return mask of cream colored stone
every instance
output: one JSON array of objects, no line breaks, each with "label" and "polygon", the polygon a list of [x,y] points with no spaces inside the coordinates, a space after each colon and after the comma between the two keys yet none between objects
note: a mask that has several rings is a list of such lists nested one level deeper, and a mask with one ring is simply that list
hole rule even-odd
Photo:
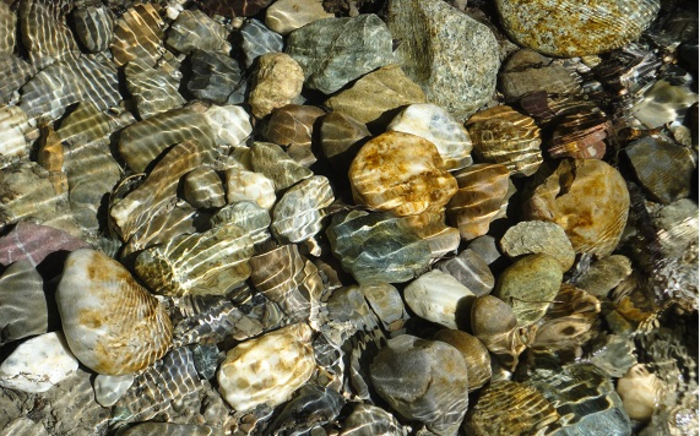
[{"label": "cream colored stone", "polygon": [[251,201],[256,203],[261,207],[267,210],[271,210],[276,201],[275,188],[274,183],[263,174],[238,168],[230,168],[225,173],[226,195],[228,204],[232,204],[241,201]]},{"label": "cream colored stone", "polygon": [[307,382],[316,369],[313,349],[311,345],[312,329],[304,323],[297,323],[280,329],[242,343],[229,351],[217,374],[220,392],[229,405],[237,411],[244,412],[252,409],[259,405],[264,404],[274,407],[289,400],[292,394]]},{"label": "cream colored stone", "polygon": [[252,132],[252,126],[250,122],[250,116],[246,110],[239,106],[233,105],[220,106],[213,105],[204,112],[204,117],[214,132],[217,145],[234,146],[239,146],[243,145]]},{"label": "cream colored stone", "polygon": [[271,113],[274,109],[282,107],[293,102],[296,97],[300,95],[304,81],[304,73],[300,65],[290,56],[284,53],[268,53],[258,57],[259,65],[254,77],[252,90],[250,94],[249,101],[253,115],[258,118],[262,118]]},{"label": "cream colored stone", "polygon": [[321,19],[334,17],[334,15],[325,11],[322,4],[322,0],[278,0],[267,9],[265,21],[266,26],[272,30],[280,34],[285,35],[314,21]]},{"label": "cream colored stone", "polygon": [[476,295],[450,275],[439,270],[433,270],[422,275],[408,285],[404,291],[404,298],[407,304],[419,317],[442,325],[451,329],[457,329],[460,323],[462,327],[468,324],[467,320],[471,311],[471,303],[476,299]]}]

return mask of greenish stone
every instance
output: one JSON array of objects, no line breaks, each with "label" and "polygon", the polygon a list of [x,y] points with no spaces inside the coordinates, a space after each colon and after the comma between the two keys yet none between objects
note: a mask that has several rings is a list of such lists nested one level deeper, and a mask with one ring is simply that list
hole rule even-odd
[{"label": "greenish stone", "polygon": [[353,18],[329,18],[316,21],[292,32],[288,38],[285,52],[294,58],[301,66],[304,71],[307,86],[327,94],[335,92],[351,81],[378,68],[395,62],[392,50],[392,36],[383,21],[375,14],[364,14]]},{"label": "greenish stone", "polygon": [[522,258],[507,268],[500,276],[495,290],[494,295],[512,306],[519,327],[528,326],[538,321],[546,312],[549,305],[559,291],[563,276],[562,267],[556,259],[550,256],[541,254],[533,254]]},{"label": "greenish stone", "polygon": [[360,284],[376,282],[397,283],[405,282],[413,278],[417,272],[426,267],[430,260],[430,249],[427,241],[420,238],[408,225],[405,219],[385,213],[370,213],[362,211],[352,211],[348,213],[335,215],[327,232],[334,255],[339,258],[344,269],[352,274]]},{"label": "greenish stone", "polygon": [[295,161],[280,147],[272,143],[260,142],[255,142],[251,148],[250,157],[252,166],[254,171],[261,173],[273,181],[276,191],[285,189],[304,179],[311,177],[313,172]]}]

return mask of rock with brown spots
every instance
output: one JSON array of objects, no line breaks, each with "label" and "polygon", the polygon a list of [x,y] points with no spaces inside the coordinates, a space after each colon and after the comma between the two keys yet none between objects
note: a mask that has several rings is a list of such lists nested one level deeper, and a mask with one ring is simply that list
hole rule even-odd
[{"label": "rock with brown spots", "polygon": [[245,412],[263,404],[273,407],[288,401],[293,393],[307,382],[316,368],[313,349],[311,345],[312,330],[307,324],[300,323],[288,326],[242,343],[229,351],[217,374],[220,392],[229,405],[237,411]]},{"label": "rock with brown spots", "polygon": [[172,340],[172,324],[164,308],[160,306],[158,300],[141,287],[126,269],[116,261],[99,252],[88,249],[79,249],[70,254],[66,260],[63,275],[59,284],[56,297],[64,333],[69,347],[81,363],[100,374],[119,375],[134,373],[153,363],[164,355]]},{"label": "rock with brown spots", "polygon": [[654,19],[659,8],[659,0],[590,0],[586,1],[568,0],[559,1],[543,0],[497,0],[496,4],[503,28],[517,43],[547,55],[569,57],[596,54],[619,48],[638,38]]},{"label": "rock with brown spots", "polygon": [[294,99],[300,95],[304,81],[304,74],[300,65],[289,55],[282,53],[267,53],[259,57],[259,66],[254,76],[252,89],[249,99],[251,110],[254,116],[261,118],[271,113],[274,109],[279,108],[291,103]]},{"label": "rock with brown spots", "polygon": [[625,181],[618,171],[605,162],[595,159],[565,159],[547,165],[534,177],[524,195],[524,219],[550,221],[563,227],[576,253],[588,253],[601,257],[609,255],[617,245],[627,222],[630,198]]},{"label": "rock with brown spots", "polygon": [[376,210],[389,211],[400,216],[405,216],[440,210],[457,191],[457,182],[449,173],[434,144],[424,138],[401,132],[387,132],[370,140],[361,148],[350,167],[349,176],[355,201]]}]

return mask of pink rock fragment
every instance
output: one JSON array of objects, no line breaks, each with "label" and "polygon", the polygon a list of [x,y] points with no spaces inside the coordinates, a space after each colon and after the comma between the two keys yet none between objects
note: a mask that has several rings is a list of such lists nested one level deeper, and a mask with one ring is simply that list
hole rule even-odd
[{"label": "pink rock fragment", "polygon": [[59,251],[72,251],[81,248],[90,248],[87,243],[61,230],[46,226],[25,222],[20,222],[6,235],[0,238],[0,264],[7,266],[14,262],[25,260],[35,267],[43,261],[49,254]]}]

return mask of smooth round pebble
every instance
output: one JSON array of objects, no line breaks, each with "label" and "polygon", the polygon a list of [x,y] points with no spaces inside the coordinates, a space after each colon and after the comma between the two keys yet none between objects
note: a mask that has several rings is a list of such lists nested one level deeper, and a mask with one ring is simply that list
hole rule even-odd
[{"label": "smooth round pebble", "polygon": [[451,329],[457,329],[458,325],[463,326],[468,325],[468,321],[471,310],[471,304],[476,297],[476,295],[452,276],[436,269],[422,275],[404,288],[404,298],[407,304],[419,317],[439,324]]}]

